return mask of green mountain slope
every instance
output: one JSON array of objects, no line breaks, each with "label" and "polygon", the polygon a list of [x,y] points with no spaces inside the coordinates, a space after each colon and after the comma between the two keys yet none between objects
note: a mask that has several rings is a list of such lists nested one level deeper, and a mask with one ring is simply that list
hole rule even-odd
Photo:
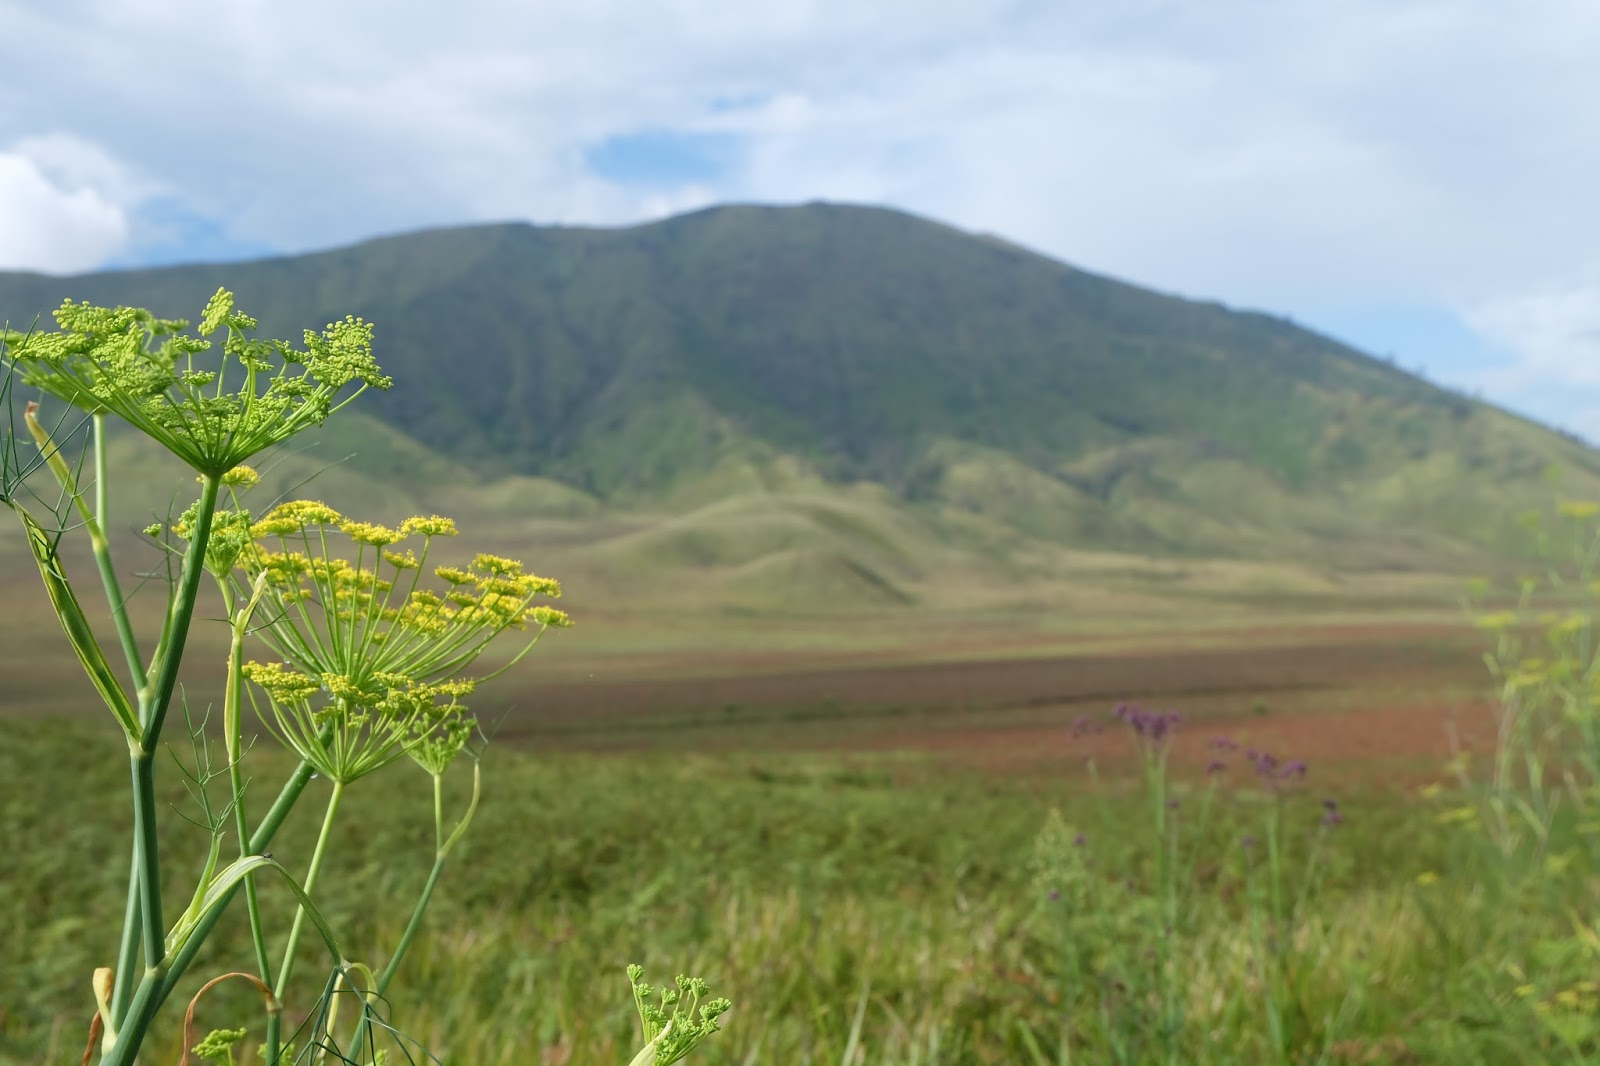
[{"label": "green mountain slope", "polygon": [[531,522],[597,575],[702,571],[726,603],[782,603],[798,588],[832,589],[841,602],[886,605],[927,599],[947,564],[1002,586],[1074,579],[1090,554],[1284,562],[1331,571],[1466,570],[1522,549],[1514,514],[1549,497],[1540,472],[1560,465],[1570,494],[1600,496],[1600,454],[1554,432],[1435,387],[1338,343],[1272,317],[1169,297],[1075,269],[1009,245],[888,210],[818,204],[792,208],[724,207],[617,231],[500,224],[403,235],[319,254],[248,263],[58,277],[0,274],[0,315],[21,326],[69,297],[193,317],[220,283],[273,334],[289,335],[351,312],[378,323],[378,355],[396,388],[361,400],[361,416],[327,428],[308,452],[286,459],[279,488],[335,459],[328,492],[394,507],[443,501],[526,532]]}]

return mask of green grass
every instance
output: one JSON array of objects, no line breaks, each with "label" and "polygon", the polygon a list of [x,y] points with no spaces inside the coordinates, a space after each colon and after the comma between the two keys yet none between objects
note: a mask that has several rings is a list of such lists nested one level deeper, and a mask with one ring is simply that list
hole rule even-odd
[{"label": "green grass", "polygon": [[[554,756],[492,747],[483,809],[446,875],[392,1002],[394,1022],[453,1064],[622,1062],[635,1046],[623,964],[702,974],[737,1004],[700,1062],[1031,1063],[1034,1045],[1053,1063],[1066,1020],[1076,1061],[1162,1061],[1152,957],[1173,948],[1185,1019],[1176,1062],[1274,1062],[1259,992],[1269,963],[1286,967],[1294,1062],[1576,1062],[1595,1051],[1586,979],[1595,959],[1573,936],[1570,913],[1591,914],[1592,896],[1583,875],[1500,877],[1471,832],[1437,822],[1441,807],[1405,793],[1341,796],[1348,821],[1324,838],[1323,875],[1270,957],[1252,947],[1244,834],[1260,835],[1264,803],[1244,778],[1220,791],[1210,828],[1199,837],[1183,923],[1166,944],[1152,915],[1155,871],[1145,804],[1134,780],[1089,781],[1080,765],[1046,776],[996,780],[914,759],[733,755]],[[16,1063],[76,1059],[91,1012],[89,972],[109,961],[124,875],[123,757],[112,730],[65,722],[11,722],[0,766],[6,789],[0,831],[11,857],[0,869],[0,1059]],[[431,859],[426,779],[401,765],[352,790],[324,905],[353,959],[381,964]],[[1034,877],[1035,842],[1054,807],[1087,842],[1067,852],[1088,906],[1066,909]],[[1314,837],[1324,788],[1314,767],[1309,787],[1282,808],[1287,867],[1296,872]],[[249,963],[248,934],[241,915],[224,925],[188,984]],[[201,1005],[200,1028],[244,1023],[256,1006],[244,994],[220,990]],[[273,852],[292,869],[304,864],[313,833],[313,810],[289,824]],[[193,869],[207,839],[170,818],[169,869]],[[1179,780],[1179,818],[1197,817],[1203,784]],[[176,1060],[172,1018],[153,1043],[152,1061]],[[1572,1054],[1552,1034],[1558,1025],[1578,1034]],[[288,901],[268,890],[265,905],[286,918]],[[288,764],[270,755],[261,788]],[[326,962],[308,950],[301,961],[307,975]]]}]

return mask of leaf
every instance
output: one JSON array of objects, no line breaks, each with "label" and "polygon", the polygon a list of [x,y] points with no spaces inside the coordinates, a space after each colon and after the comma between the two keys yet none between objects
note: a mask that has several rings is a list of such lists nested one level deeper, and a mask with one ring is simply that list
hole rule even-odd
[{"label": "leaf", "polygon": [[182,949],[190,933],[203,922],[210,911],[226,906],[234,891],[247,875],[264,868],[272,869],[281,875],[317,929],[325,944],[342,968],[345,964],[344,956],[332,928],[310,897],[284,866],[268,856],[242,856],[218,873],[207,888],[199,906],[194,908],[167,935],[168,954],[175,954]]},{"label": "leaf", "polygon": [[34,556],[55,612],[89,678],[123,728],[131,745],[141,743],[142,733],[135,709],[109,665],[73,592],[51,538],[23,507],[13,502],[10,507],[17,513],[27,532],[29,546]]}]

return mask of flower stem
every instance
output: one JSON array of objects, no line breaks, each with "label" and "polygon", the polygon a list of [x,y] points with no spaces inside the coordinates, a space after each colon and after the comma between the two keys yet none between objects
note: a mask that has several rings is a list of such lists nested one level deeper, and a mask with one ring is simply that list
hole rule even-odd
[{"label": "flower stem", "polygon": [[94,516],[87,526],[98,567],[120,643],[126,659],[135,691],[142,689],[147,681],[141,658],[110,553],[109,539],[105,533],[108,517],[104,414],[94,414],[93,419],[93,440],[95,465]]},{"label": "flower stem", "polygon": [[128,883],[123,930],[114,977],[113,995],[111,1002],[111,1027],[119,1027],[124,1018],[135,987],[134,972],[140,950],[140,886],[137,854],[138,844],[136,839],[130,852]]},{"label": "flower stem", "polygon": [[[154,969],[146,970],[131,996],[131,1001],[123,1013],[123,1024],[116,1035],[116,1042],[103,1061],[103,1066],[131,1066],[139,1050],[154,1014],[160,1009],[227,908],[236,887],[228,893],[222,905],[211,910],[197,924],[181,949]],[[268,847],[314,774],[314,767],[303,761],[285,783],[279,795],[249,841],[249,854],[261,854]],[[276,1029],[276,1015],[269,1017],[269,1034]],[[134,966],[130,963],[127,971],[131,974]]]},{"label": "flower stem", "polygon": [[138,882],[140,936],[146,968],[153,969],[161,963],[165,953],[154,779],[153,754],[142,746],[130,753],[130,765],[134,803],[134,867]]},{"label": "flower stem", "polygon": [[153,758],[162,725],[176,685],[177,674],[204,567],[205,553],[220,482],[218,477],[206,475],[192,539],[185,554],[183,569],[165,628],[157,677],[141,689],[139,716],[143,734],[138,745],[129,752],[134,803],[135,867],[138,881],[139,909],[143,952],[147,970],[155,970],[165,956]]},{"label": "flower stem", "polygon": [[[256,582],[253,598],[233,616],[224,709],[224,730],[233,800],[233,810],[240,857],[248,857],[250,840],[245,801],[245,784],[243,780],[240,718],[243,686],[242,667],[243,644],[250,618],[260,598],[265,575]],[[256,882],[253,873],[245,876],[247,909],[260,980],[270,988],[272,978],[267,946],[260,913]]]},{"label": "flower stem", "polygon": [[[442,785],[442,774],[432,774],[436,837],[436,853],[433,865],[406,927],[386,967],[374,982],[373,991],[378,998],[384,996],[418,932],[450,852],[470,823],[477,808],[481,793],[481,769],[475,760],[472,796],[467,810],[447,837],[444,831]],[[352,1057],[360,1057],[368,1028],[367,1016],[363,1011],[352,1045]]]},{"label": "flower stem", "polygon": [[[331,829],[344,789],[343,782],[335,781],[328,803],[315,849],[302,887],[309,896],[314,890],[331,834]],[[289,980],[292,975],[295,953],[305,918],[304,906],[297,908],[280,968],[274,991],[279,1000],[283,1000]],[[276,1049],[269,1049],[269,1055]]]}]

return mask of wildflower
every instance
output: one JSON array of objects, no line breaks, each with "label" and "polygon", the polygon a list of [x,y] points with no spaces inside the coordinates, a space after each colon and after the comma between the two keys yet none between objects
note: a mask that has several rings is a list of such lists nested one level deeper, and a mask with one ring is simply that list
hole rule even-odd
[{"label": "wildflower", "polygon": [[1326,797],[1322,802],[1324,813],[1322,819],[1322,826],[1330,828],[1342,824],[1344,818],[1336,800]]},{"label": "wildflower", "polygon": [[[205,307],[196,337],[184,335],[188,321],[160,319],[144,309],[99,307],[67,301],[54,313],[59,332],[30,334],[4,333],[11,363],[25,383],[90,413],[112,413],[148,435],[203,475],[219,479],[255,454],[323,421],[369,387],[388,389],[392,384],[371,357],[372,326],[354,316],[329,325],[322,333],[304,331],[305,352],[284,341],[252,338],[258,322],[234,308],[232,293],[220,288]],[[245,371],[234,392],[223,391],[229,376],[212,368],[237,362]],[[204,356],[213,346],[205,337],[225,327],[221,358]],[[357,388],[340,400],[338,395],[353,383]],[[209,358],[210,365],[196,367],[196,357]]]},{"label": "wildflower", "polygon": [[285,664],[246,663],[243,673],[267,695],[266,708],[256,707],[262,722],[276,738],[330,780],[346,785],[410,753],[430,773],[439,773],[462,750],[475,724],[458,698],[472,690],[469,682],[419,683],[403,675],[382,673],[360,681],[330,672],[314,680]]},{"label": "wildflower", "polygon": [[1213,759],[1208,764],[1206,769],[1207,775],[1215,775],[1225,772],[1227,768],[1227,764],[1221,760]]},{"label": "wildflower", "polygon": [[572,626],[573,622],[566,612],[543,605],[532,608],[524,617],[538,625],[559,628],[567,628]]},{"label": "wildflower", "polygon": [[639,1065],[669,1066],[684,1057],[710,1035],[721,1030],[716,1021],[732,1007],[731,1002],[725,998],[702,1001],[708,990],[707,981],[678,975],[674,987],[664,986],[654,992],[644,978],[644,968],[637,965],[629,965],[626,971],[633,989],[635,1003],[647,1047],[633,1062]]},{"label": "wildflower", "polygon": [[237,489],[248,489],[260,484],[261,476],[250,466],[241,465],[233,468],[224,473],[220,482],[225,486]]},{"label": "wildflower", "polygon": [[1077,738],[1087,735],[1100,733],[1103,727],[1099,721],[1088,715],[1079,715],[1074,721],[1071,727],[1071,737]]},{"label": "wildflower", "polygon": [[339,529],[357,543],[381,548],[398,542],[404,538],[401,531],[371,523],[346,521],[339,524]]},{"label": "wildflower", "polygon": [[234,1030],[215,1029],[191,1049],[192,1053],[202,1059],[213,1060],[231,1065],[234,1061],[232,1047],[246,1038],[248,1031],[242,1028]]},{"label": "wildflower", "polygon": [[1285,764],[1278,770],[1278,777],[1284,780],[1294,780],[1303,779],[1309,769],[1305,762],[1296,760]]},{"label": "wildflower", "polygon": [[[256,540],[278,541],[281,552],[259,546],[239,556],[244,581],[268,574],[266,604],[274,609],[261,635],[280,657],[311,677],[345,677],[359,690],[378,674],[395,673],[418,682],[438,683],[461,675],[495,637],[509,629],[568,628],[573,622],[566,613],[532,601],[560,595],[559,582],[526,572],[519,561],[479,554],[469,568],[437,567],[432,571],[446,581],[449,591],[443,596],[420,583],[434,537],[456,535],[455,523],[440,516],[414,516],[395,528],[350,519],[316,501],[293,501],[278,506],[249,528]],[[340,553],[336,531],[354,545],[353,559]],[[402,542],[420,536],[421,546],[407,547]],[[309,604],[321,605],[320,619],[307,608]]]},{"label": "wildflower", "polygon": [[1116,707],[1115,716],[1129,725],[1141,741],[1153,746],[1164,745],[1181,720],[1181,715],[1178,711],[1158,712],[1148,712],[1129,704],[1123,704]]},{"label": "wildflower", "polygon": [[437,515],[430,516],[414,516],[405,520],[401,527],[402,534],[407,537],[418,535],[426,537],[443,536],[456,536],[459,532],[453,519]]}]

